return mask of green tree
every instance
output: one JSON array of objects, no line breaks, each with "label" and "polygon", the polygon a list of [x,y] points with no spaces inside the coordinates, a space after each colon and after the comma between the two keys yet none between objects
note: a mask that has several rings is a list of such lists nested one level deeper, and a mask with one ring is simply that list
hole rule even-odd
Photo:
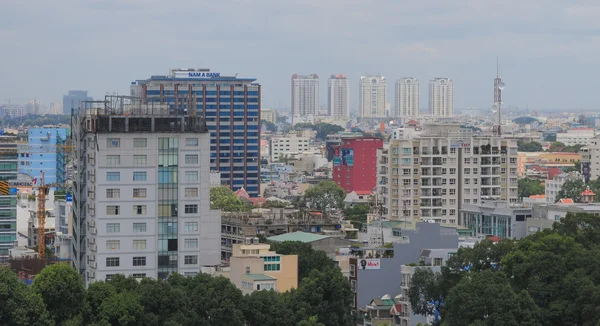
[{"label": "green tree", "polygon": [[271,243],[271,250],[283,255],[298,255],[298,280],[300,281],[309,275],[312,270],[323,270],[330,267],[334,267],[335,263],[327,255],[324,251],[318,250],[314,250],[309,244],[296,241],[287,241],[283,242],[275,242]]},{"label": "green tree", "polygon": [[99,309],[102,304],[107,298],[117,294],[117,291],[113,285],[106,282],[101,281],[97,282],[94,282],[90,284],[86,292],[86,305],[87,309],[85,319],[87,323],[91,323],[93,321],[99,320]]},{"label": "green tree", "polygon": [[285,296],[274,291],[256,291],[243,297],[243,310],[247,326],[269,326],[292,325],[296,322],[295,315],[295,310],[288,304],[286,296]]},{"label": "green tree", "polygon": [[576,202],[581,202],[582,196],[581,194],[586,188],[584,181],[580,179],[574,180],[568,180],[564,182],[559,192],[556,197],[557,201],[560,199],[572,198]]},{"label": "green tree", "polygon": [[301,206],[320,211],[324,214],[326,214],[328,210],[338,209],[344,207],[344,201],[346,194],[344,189],[332,181],[321,181],[316,185],[307,189],[301,199]]},{"label": "green tree", "polygon": [[140,303],[144,308],[144,314],[142,319],[144,325],[163,325],[170,322],[178,324],[188,324],[197,318],[197,315],[189,308],[191,304],[184,288],[175,286],[168,282],[161,281],[145,278],[140,283],[138,291]]},{"label": "green tree", "polygon": [[294,125],[294,130],[299,130],[308,129],[317,130],[317,126],[312,124],[313,123],[298,123]]},{"label": "green tree", "polygon": [[141,321],[144,311],[144,307],[140,304],[138,295],[135,292],[125,291],[120,293],[112,295],[104,300],[100,306],[98,315],[101,320],[107,322],[111,325],[142,325]]},{"label": "green tree", "polygon": [[434,315],[436,310],[441,311],[442,310],[444,295],[444,289],[442,283],[443,282],[441,273],[432,271],[431,268],[426,268],[425,267],[416,269],[411,279],[411,285],[408,294],[408,298],[411,304],[412,310],[415,314],[426,316],[429,315]]},{"label": "green tree", "polygon": [[539,195],[545,193],[545,188],[541,180],[529,179],[530,178],[518,179],[518,198],[527,198],[533,195]]},{"label": "green tree", "polygon": [[332,134],[334,134],[345,130],[343,127],[336,125],[325,123],[319,123],[317,126],[317,133],[316,138],[325,141],[327,137],[327,135]]},{"label": "green tree", "polygon": [[243,212],[251,210],[251,207],[243,202],[235,194],[230,188],[223,186],[218,187],[210,187],[210,193],[211,209],[219,210],[227,212]]},{"label": "green tree", "polygon": [[263,120],[261,120],[261,124],[264,125],[267,130],[271,132],[277,132],[277,126],[273,123],[269,121]]},{"label": "green tree", "polygon": [[344,215],[346,220],[351,221],[355,228],[360,229],[367,219],[367,215],[370,211],[370,207],[367,205],[356,205],[352,206],[348,205],[344,209]]},{"label": "green tree", "polygon": [[531,142],[526,142],[519,140],[518,142],[517,140],[518,151],[525,152],[539,152],[543,151],[543,149],[542,145],[538,142],[533,141]]},{"label": "green tree", "polygon": [[299,326],[325,326],[325,324],[318,322],[318,318],[315,316],[311,316],[307,319],[303,320],[296,325]]},{"label": "green tree", "polygon": [[195,323],[198,325],[215,326],[243,326],[245,322],[244,315],[242,309],[242,292],[234,286],[229,279],[222,277],[215,277],[204,274],[200,274],[192,278],[186,278],[183,285],[191,303],[190,308],[197,316]]},{"label": "green tree", "polygon": [[35,292],[40,294],[49,312],[53,319],[57,324],[61,324],[69,319],[79,315],[82,311],[85,301],[85,286],[80,274],[73,268],[69,265],[60,263],[47,266],[35,277],[32,287]]},{"label": "green tree", "polygon": [[548,151],[553,152],[561,152],[565,149],[566,145],[565,144],[561,142],[555,141],[554,143],[553,141],[548,149]]},{"label": "green tree", "polygon": [[34,293],[30,287],[18,281],[17,275],[8,268],[0,267],[0,325],[21,325],[25,326],[32,325],[55,325],[50,315],[47,311],[42,299],[39,295]]}]

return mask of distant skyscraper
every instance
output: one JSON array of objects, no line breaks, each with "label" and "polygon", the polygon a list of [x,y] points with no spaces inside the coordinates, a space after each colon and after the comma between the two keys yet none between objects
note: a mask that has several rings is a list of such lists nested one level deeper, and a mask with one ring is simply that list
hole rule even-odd
[{"label": "distant skyscraper", "polygon": [[386,117],[386,93],[387,89],[386,78],[378,74],[376,75],[371,75],[361,76],[359,87],[359,116],[365,118],[379,118]]},{"label": "distant skyscraper", "polygon": [[70,90],[67,95],[63,95],[63,114],[71,115],[71,108],[78,108],[82,101],[89,101],[94,100],[87,95],[88,91],[78,90]]},{"label": "distant skyscraper", "polygon": [[452,117],[454,113],[453,100],[454,91],[453,86],[453,81],[448,78],[435,78],[429,82],[429,111],[435,117],[447,118]]},{"label": "distant skyscraper", "polygon": [[335,117],[349,117],[349,97],[349,81],[344,74],[338,74],[334,75],[331,75],[328,84],[328,112],[330,116]]},{"label": "distant skyscraper", "polygon": [[419,80],[411,77],[407,77],[403,78],[399,78],[396,82],[395,93],[395,117],[406,118],[417,118],[419,115]]},{"label": "distant skyscraper", "polygon": [[292,113],[293,117],[304,117],[310,115],[317,115],[319,111],[319,78],[317,74],[302,75],[294,74],[292,77]]}]

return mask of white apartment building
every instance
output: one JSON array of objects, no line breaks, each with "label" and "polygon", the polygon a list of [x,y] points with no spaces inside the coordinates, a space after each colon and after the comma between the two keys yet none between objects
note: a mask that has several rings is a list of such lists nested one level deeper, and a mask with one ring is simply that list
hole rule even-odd
[{"label": "white apartment building", "polygon": [[419,80],[412,77],[405,77],[397,79],[395,86],[395,112],[394,117],[397,117],[405,119],[419,118]]},{"label": "white apartment building", "polygon": [[276,124],[277,122],[277,111],[276,111],[273,109],[266,108],[262,108],[261,111],[261,120],[263,120]]},{"label": "white apartment building", "polygon": [[292,87],[291,93],[292,99],[291,105],[294,122],[296,117],[305,117],[309,115],[315,116],[319,114],[319,78],[317,74],[302,75],[294,74],[291,79]]},{"label": "white apartment building", "polygon": [[429,82],[429,112],[436,118],[451,118],[454,114],[454,106],[453,97],[454,93],[453,82],[450,78],[435,78]]},{"label": "white apartment building", "polygon": [[594,128],[575,128],[567,130],[565,133],[556,133],[556,141],[561,142],[568,146],[571,145],[578,145],[576,144],[585,145],[589,145],[591,140],[595,137],[595,132]]},{"label": "white apartment building", "polygon": [[328,82],[328,112],[331,117],[336,118],[346,118],[350,116],[350,106],[349,79],[343,74],[337,74],[335,75],[331,75]]},{"label": "white apartment building", "polygon": [[304,153],[308,153],[311,152],[310,146],[310,139],[306,137],[298,137],[293,136],[289,137],[274,137],[270,139],[269,144],[269,150],[271,157],[271,162],[279,161],[282,157],[287,155],[288,158]]},{"label": "white apartment building", "polygon": [[590,180],[597,180],[600,176],[600,135],[599,137],[595,137],[591,139],[588,148],[589,164],[589,168]]},{"label": "white apartment building", "polygon": [[[73,258],[75,267],[83,273],[86,283],[108,279],[117,273],[138,278],[147,277],[162,279],[175,272],[185,275],[195,275],[204,267],[220,264],[220,212],[210,210],[210,154],[209,133],[200,117],[167,115],[168,105],[145,105],[134,103],[130,106],[98,108],[83,107],[73,119],[73,134],[75,153],[75,162],[73,204]],[[116,103],[113,98],[106,103]]]},{"label": "white apartment building", "polygon": [[380,75],[367,75],[365,76],[361,76],[359,86],[359,116],[363,118],[382,118],[386,117],[386,97],[387,87],[386,78]]},{"label": "white apartment building", "polygon": [[552,179],[545,180],[545,195],[547,204],[554,204],[558,200],[557,196],[563,185],[566,181],[571,180],[583,180],[583,176],[577,171],[573,171],[568,173],[564,173],[557,175]]},{"label": "white apartment building", "polygon": [[385,216],[392,220],[412,219],[433,220],[444,223],[457,224],[459,211],[464,204],[477,204],[483,199],[503,200],[511,203],[518,201],[518,185],[517,178],[518,170],[516,141],[492,136],[473,136],[471,130],[462,128],[458,125],[440,124],[427,125],[423,134],[412,139],[391,139],[389,146],[378,151],[378,192],[383,202]]}]

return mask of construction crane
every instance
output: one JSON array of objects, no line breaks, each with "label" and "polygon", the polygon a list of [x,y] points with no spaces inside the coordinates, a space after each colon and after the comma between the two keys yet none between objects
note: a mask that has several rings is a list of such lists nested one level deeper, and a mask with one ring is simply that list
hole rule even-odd
[{"label": "construction crane", "polygon": [[46,209],[45,204],[46,196],[49,191],[49,186],[45,184],[44,176],[44,172],[42,170],[41,174],[40,183],[36,190],[38,190],[37,197],[38,205],[37,209],[38,231],[38,256],[41,260],[45,258],[45,235],[46,213]]}]

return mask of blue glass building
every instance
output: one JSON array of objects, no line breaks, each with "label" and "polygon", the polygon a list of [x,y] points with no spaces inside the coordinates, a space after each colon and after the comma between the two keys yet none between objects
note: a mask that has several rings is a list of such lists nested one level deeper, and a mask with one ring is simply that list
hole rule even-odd
[{"label": "blue glass building", "polygon": [[40,178],[43,170],[46,184],[56,183],[62,185],[65,181],[65,163],[64,144],[67,138],[67,128],[32,128],[28,130],[28,144],[19,146],[18,172],[31,176],[33,178]]},{"label": "blue glass building", "polygon": [[261,87],[254,78],[239,78],[235,76],[227,77],[205,69],[172,69],[169,75],[163,76],[153,76],[148,79],[134,81],[131,86],[131,95],[148,101],[170,104],[173,112],[192,114],[192,110],[196,110],[196,114],[203,117],[206,122],[211,138],[211,147],[210,170],[221,172],[221,183],[228,186],[234,191],[244,187],[250,196],[257,197],[260,192],[259,186],[260,174],[260,123]]},{"label": "blue glass building", "polygon": [[71,109],[73,108],[75,109],[79,107],[82,101],[91,101],[93,98],[88,96],[87,91],[79,90],[70,90],[67,94],[63,96],[63,114],[71,115]]}]

